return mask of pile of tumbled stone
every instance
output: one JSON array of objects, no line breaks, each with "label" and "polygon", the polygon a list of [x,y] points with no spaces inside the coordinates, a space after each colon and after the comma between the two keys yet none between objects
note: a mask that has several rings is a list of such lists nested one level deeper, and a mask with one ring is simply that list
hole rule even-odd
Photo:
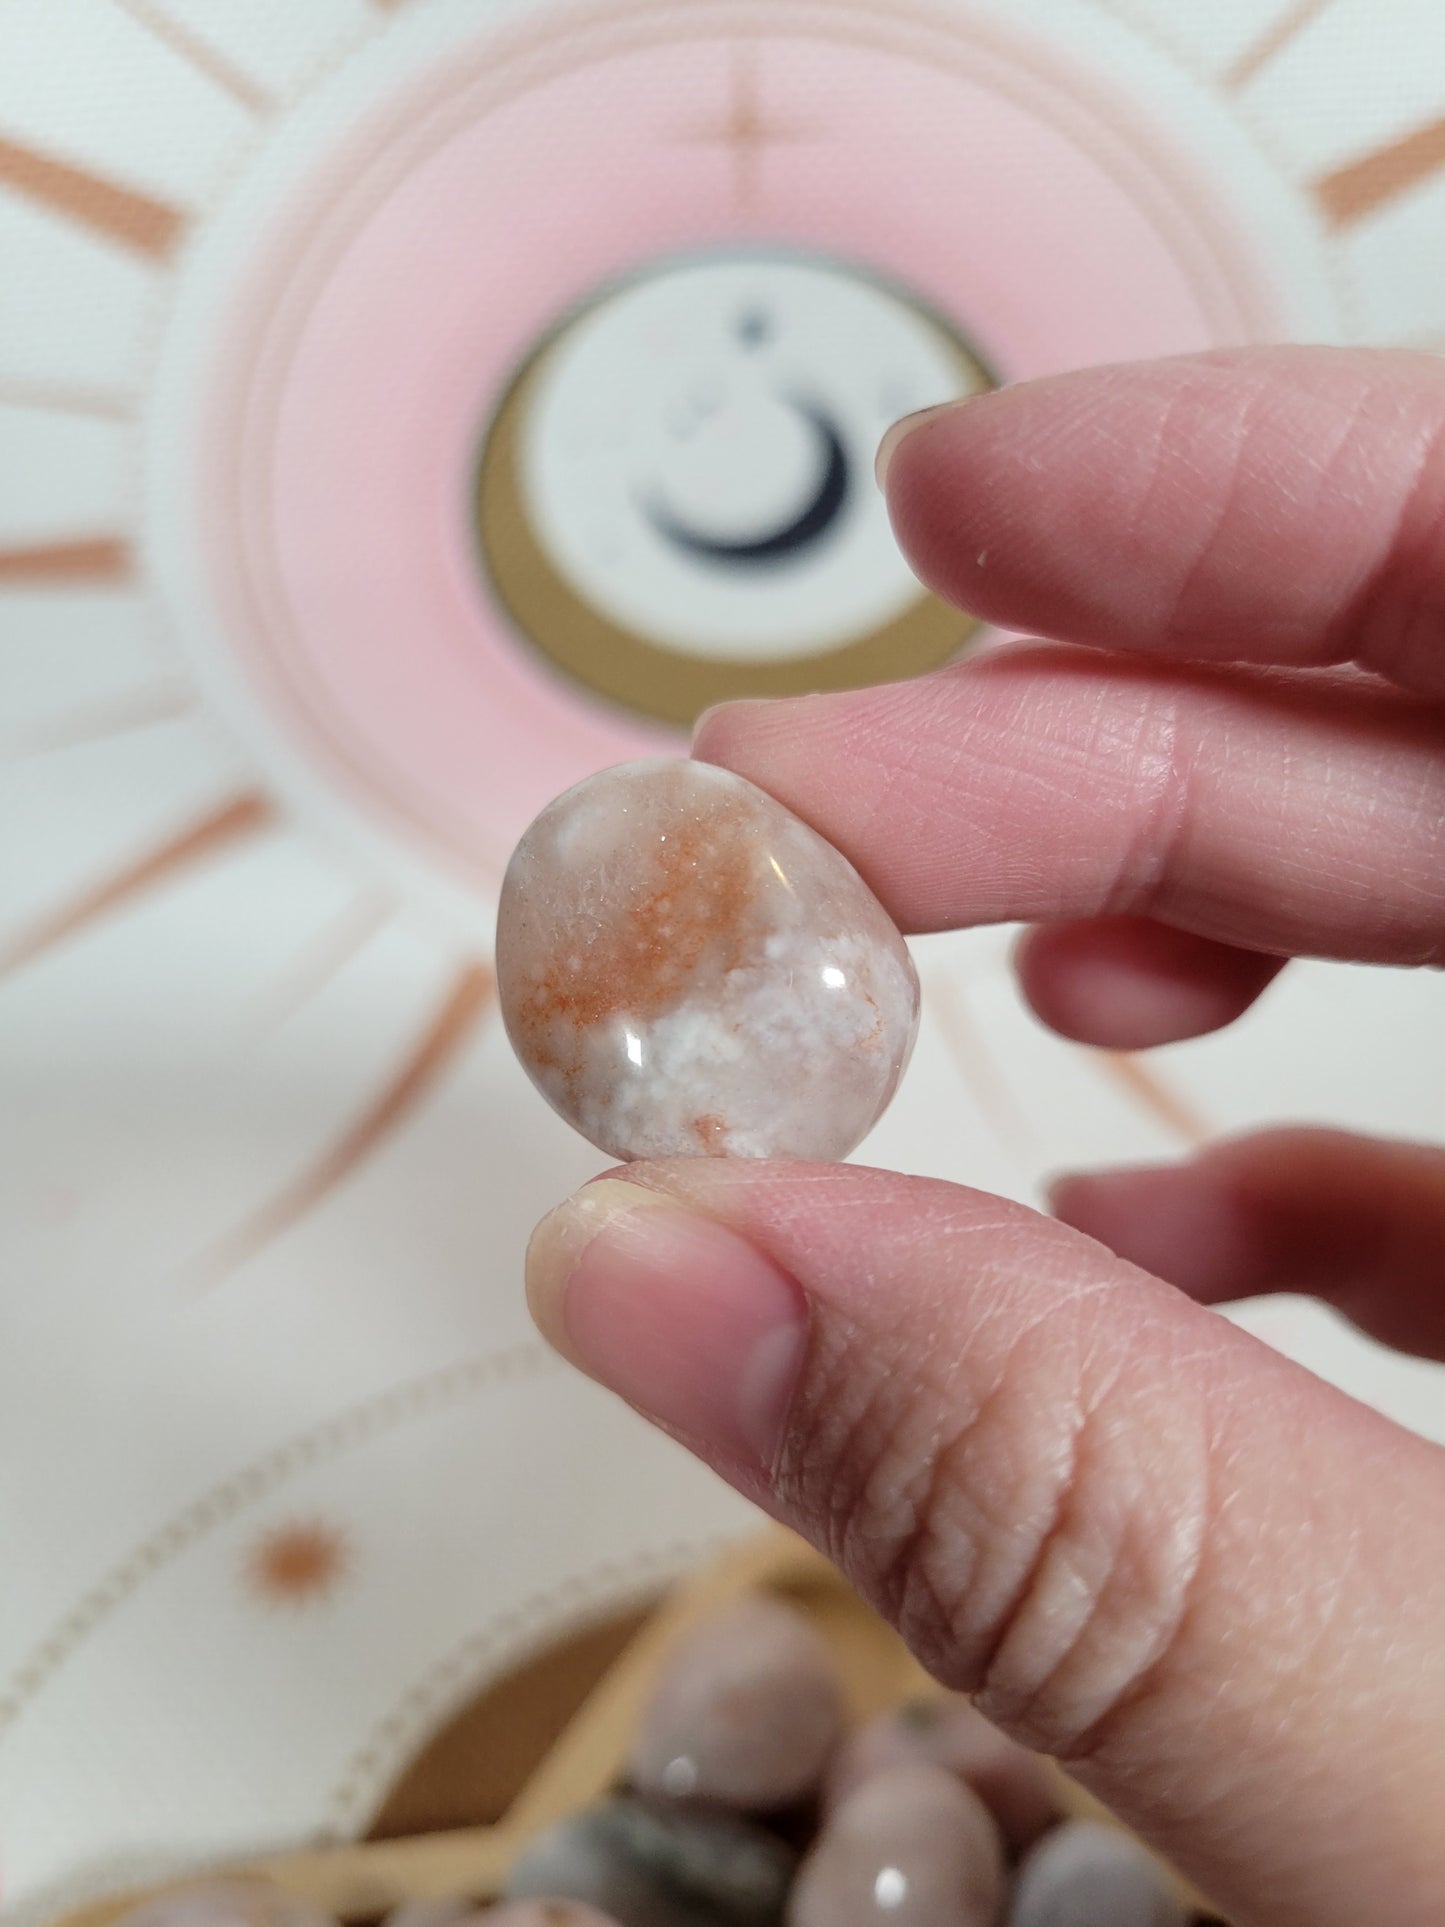
[{"label": "pile of tumbled stone", "polygon": [[[1098,1822],[1061,1816],[1046,1763],[999,1733],[962,1697],[934,1694],[849,1730],[841,1687],[827,1643],[801,1613],[772,1598],[751,1598],[716,1614],[675,1649],[640,1722],[621,1789],[535,1837],[514,1862],[502,1899],[484,1911],[465,1901],[414,1900],[393,1912],[383,1927],[1188,1927],[1191,1921],[1157,1864],[1130,1836]],[[124,1927],[336,1927],[278,1892],[269,1911],[214,1887],[143,1908]]]}]

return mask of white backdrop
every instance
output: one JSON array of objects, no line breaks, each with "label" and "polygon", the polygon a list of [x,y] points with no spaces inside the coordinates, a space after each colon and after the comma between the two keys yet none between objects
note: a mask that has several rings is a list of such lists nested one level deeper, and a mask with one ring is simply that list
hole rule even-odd
[{"label": "white backdrop", "polygon": [[[606,273],[728,238],[822,253],[911,286],[1005,377],[1097,358],[1256,337],[1445,343],[1445,14],[1430,0],[1064,0],[900,7],[887,0],[671,0],[575,10],[521,0],[6,0],[0,11],[0,1590],[0,1906],[32,1920],[110,1884],[257,1848],[360,1831],[427,1732],[526,1648],[642,1589],[751,1523],[741,1504],[533,1343],[520,1296],[520,1255],[532,1221],[601,1162],[545,1110],[510,1059],[491,1007],[487,959],[497,857],[552,789],[662,733],[567,683],[513,635],[469,546],[471,464],[504,375]],[[1331,1120],[1400,1135],[1445,1133],[1440,987],[1420,977],[1298,966],[1232,1034],[1125,1064],[1053,1040],[1019,1010],[1001,931],[920,943],[926,1018],[908,1085],[863,1155],[1028,1197],[1060,1165],[1167,1154],[1208,1133],[1275,1118]],[[1408,1422],[1445,1437],[1441,1376],[1383,1354],[1316,1309],[1271,1300],[1242,1314],[1255,1330]],[[865,186],[892,171],[919,192],[871,210]],[[419,286],[422,248],[454,266]]]}]

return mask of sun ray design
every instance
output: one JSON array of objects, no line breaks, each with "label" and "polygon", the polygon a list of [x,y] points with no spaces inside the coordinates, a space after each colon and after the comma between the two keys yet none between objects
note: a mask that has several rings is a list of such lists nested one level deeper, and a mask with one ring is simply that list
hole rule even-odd
[{"label": "sun ray design", "polygon": [[1326,219],[1335,227],[1346,227],[1374,213],[1393,200],[1422,183],[1445,166],[1445,116],[1400,137],[1324,175],[1314,183],[1314,195]]},{"label": "sun ray design", "polygon": [[984,1119],[1015,1154],[1030,1163],[1036,1158],[1040,1145],[1024,1111],[1012,1095],[1005,1076],[968,1009],[962,987],[950,978],[939,976],[928,979],[925,1005],[945,1042],[960,1077],[970,1091]]},{"label": "sun ray design", "polygon": [[114,5],[249,111],[261,116],[271,110],[272,102],[263,89],[215,48],[148,0],[111,0]]},{"label": "sun ray design", "polygon": [[0,948],[0,978],[12,972],[129,904],[134,898],[171,881],[184,872],[218,856],[244,840],[275,827],[278,817],[270,798],[250,790],[230,799],[27,929]]},{"label": "sun ray design", "polygon": [[741,41],[732,47],[729,68],[729,104],[722,121],[714,121],[679,137],[689,142],[724,145],[731,156],[734,200],[740,208],[750,205],[755,198],[759,160],[770,145],[811,140],[816,137],[806,130],[766,114],[760,100],[760,82],[755,45]]},{"label": "sun ray design", "polygon": [[94,389],[75,384],[32,380],[0,379],[0,405],[57,413],[72,414],[115,420],[129,419],[134,413],[135,403],[127,396],[100,389]]},{"label": "sun ray design", "polygon": [[129,544],[123,537],[109,535],[12,547],[0,546],[0,586],[57,583],[113,583],[126,580],[132,573],[132,556]]},{"label": "sun ray design", "polygon": [[178,246],[187,221],[181,210],[144,193],[0,135],[0,183],[104,238],[160,263]]},{"label": "sun ray design", "polygon": [[304,950],[262,1005],[261,1023],[269,1025],[281,1022],[322,990],[394,915],[395,902],[377,892],[368,892],[346,907]]},{"label": "sun ray design", "polygon": [[427,1025],[394,1074],[327,1152],[237,1231],[206,1254],[197,1271],[200,1286],[212,1286],[285,1233],[341,1186],[357,1167],[395,1133],[464,1050],[494,1002],[494,975],[489,965],[473,960],[460,968]]},{"label": "sun ray design", "polygon": [[534,1338],[500,1351],[466,1357],[392,1386],[320,1419],[214,1484],[166,1519],[86,1588],[8,1678],[0,1677],[0,1735],[7,1733],[99,1628],[158,1573],[172,1568],[191,1550],[311,1470],[336,1463],[357,1448],[459,1407],[495,1386],[527,1384],[557,1372],[557,1357]]},{"label": "sun ray design", "polygon": [[28,757],[127,734],[185,714],[196,706],[196,694],[186,683],[162,681],[103,705],[91,705],[70,710],[40,725],[0,739],[0,750],[10,757]]},{"label": "sun ray design", "polygon": [[1222,77],[1225,87],[1236,88],[1244,86],[1275,58],[1303,31],[1315,22],[1332,5],[1332,0],[1296,0],[1271,25],[1243,50]]},{"label": "sun ray design", "polygon": [[1175,1137],[1190,1147],[1198,1146],[1210,1136],[1210,1127],[1197,1110],[1164,1080],[1158,1071],[1145,1065],[1137,1055],[1123,1052],[1089,1051],[1088,1056],[1117,1084],[1136,1106],[1162,1125]]},{"label": "sun ray design", "polygon": [[244,1570],[248,1588],[268,1606],[301,1607],[329,1598],[349,1572],[353,1562],[350,1541],[342,1531],[322,1521],[297,1521],[271,1530],[253,1544],[247,1554]]}]

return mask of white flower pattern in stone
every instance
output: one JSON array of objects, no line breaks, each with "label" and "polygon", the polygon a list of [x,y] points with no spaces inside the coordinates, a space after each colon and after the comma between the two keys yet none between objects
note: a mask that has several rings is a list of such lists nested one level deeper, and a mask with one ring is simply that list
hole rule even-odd
[{"label": "white flower pattern in stone", "polygon": [[911,1051],[919,1014],[919,986],[906,946],[884,909],[843,855],[761,790],[728,772],[686,760],[627,764],[587,779],[547,808],[523,837],[504,882],[498,928],[498,982],[507,1029],[521,1060],[549,1102],[601,1149],[624,1158],[689,1155],[842,1157],[855,1147],[889,1103]]}]

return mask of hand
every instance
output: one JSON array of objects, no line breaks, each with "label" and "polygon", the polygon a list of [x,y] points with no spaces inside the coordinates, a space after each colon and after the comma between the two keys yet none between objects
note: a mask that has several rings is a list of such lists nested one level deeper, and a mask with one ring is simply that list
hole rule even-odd
[{"label": "hand", "polygon": [[[977,1191],[849,1166],[682,1161],[637,1165],[585,1189],[543,1224],[528,1259],[538,1321],[559,1347],[833,1557],[932,1670],[1019,1739],[1054,1754],[1246,1927],[1445,1920],[1445,1452],[1389,1423],[1196,1304],[1279,1288],[1317,1291],[1388,1342],[1445,1357],[1445,1151],[1293,1130],[1219,1145],[1188,1165],[1066,1180],[1055,1221]],[[901,541],[926,582],[997,623],[1062,639],[1009,647],[908,685],[713,712],[695,750],[759,782],[845,850],[907,931],[1028,919],[1020,977],[1038,1014],[1074,1038],[1131,1048],[1202,1032],[1236,1017],[1293,953],[1438,967],[1445,943],[1445,363],[1404,355],[1282,348],[1082,372],[997,393],[918,420],[888,452],[887,493]]]}]

